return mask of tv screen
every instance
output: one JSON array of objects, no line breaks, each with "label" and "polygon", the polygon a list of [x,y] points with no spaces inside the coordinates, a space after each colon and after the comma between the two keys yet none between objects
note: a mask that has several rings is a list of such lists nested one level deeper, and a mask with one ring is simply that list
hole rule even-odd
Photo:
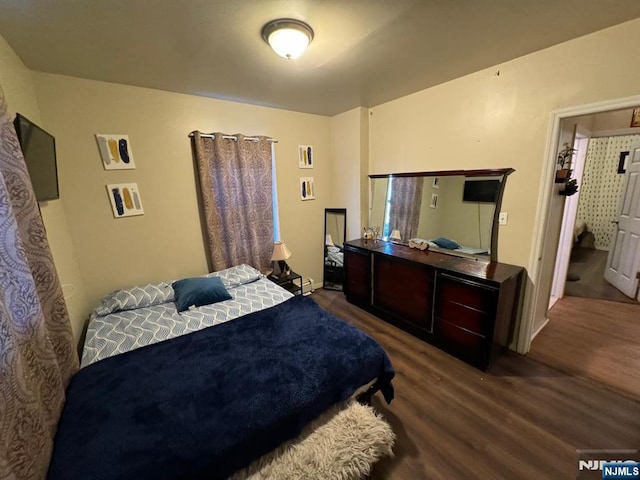
[{"label": "tv screen", "polygon": [[466,180],[464,184],[463,201],[467,202],[496,203],[497,197],[500,187],[500,180]]},{"label": "tv screen", "polygon": [[17,114],[14,124],[34,190],[37,201],[45,201],[59,198],[56,155],[55,146],[55,138],[44,130],[20,114]]}]

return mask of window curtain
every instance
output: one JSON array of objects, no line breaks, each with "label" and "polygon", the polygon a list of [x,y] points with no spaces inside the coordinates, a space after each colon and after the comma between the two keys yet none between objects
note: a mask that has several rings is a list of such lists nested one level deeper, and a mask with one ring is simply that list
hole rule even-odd
[{"label": "window curtain", "polygon": [[390,179],[391,185],[391,198],[389,204],[389,232],[383,232],[383,235],[388,236],[394,229],[398,229],[402,239],[407,240],[415,237],[418,231],[420,210],[422,200],[424,180],[423,177],[393,177]]},{"label": "window curtain", "polygon": [[272,152],[270,140],[266,137],[248,137],[238,134],[232,136],[219,133],[213,134],[214,138],[194,132],[192,144],[199,177],[200,193],[209,253],[211,270],[218,270],[244,263],[251,265],[263,272],[270,270],[274,242],[272,189]]},{"label": "window curtain", "polygon": [[65,400],[65,388],[79,366],[66,307],[48,243],[45,230],[13,125],[9,117],[3,92],[0,87],[0,477],[18,480],[45,478],[52,450],[55,431]]}]

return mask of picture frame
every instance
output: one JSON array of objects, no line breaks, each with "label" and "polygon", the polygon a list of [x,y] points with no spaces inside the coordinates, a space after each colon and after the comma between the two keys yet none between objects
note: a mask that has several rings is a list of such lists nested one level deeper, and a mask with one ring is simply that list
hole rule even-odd
[{"label": "picture frame", "polygon": [[438,194],[434,193],[431,196],[430,204],[430,208],[436,209],[437,208],[438,198]]},{"label": "picture frame", "polygon": [[121,218],[140,215],[144,214],[141,198],[137,183],[124,183],[120,184],[107,184],[106,186],[113,212],[115,218]]},{"label": "picture frame", "polygon": [[104,169],[109,170],[135,169],[136,168],[128,135],[110,134],[96,134],[96,140]]},{"label": "picture frame", "polygon": [[435,189],[439,189],[439,183],[440,185],[439,178],[440,177],[434,177],[433,179],[432,188]]},{"label": "picture frame", "polygon": [[631,120],[630,127],[640,127],[640,107],[633,108]]},{"label": "picture frame", "polygon": [[304,169],[312,169],[315,161],[315,158],[313,154],[313,146],[309,145],[298,145],[298,156],[299,168]]},{"label": "picture frame", "polygon": [[617,172],[619,174],[625,174],[626,172],[627,164],[630,153],[630,151],[624,151],[620,152],[618,165]]},{"label": "picture frame", "polygon": [[313,200],[315,199],[315,186],[313,177],[300,177],[300,186],[299,186],[301,198],[302,201]]}]

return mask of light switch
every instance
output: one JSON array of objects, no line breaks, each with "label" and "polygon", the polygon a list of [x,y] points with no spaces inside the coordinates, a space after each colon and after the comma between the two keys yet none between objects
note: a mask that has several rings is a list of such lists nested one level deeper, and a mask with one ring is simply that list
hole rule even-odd
[{"label": "light switch", "polygon": [[508,213],[506,212],[500,212],[499,215],[499,225],[507,225],[508,221]]}]

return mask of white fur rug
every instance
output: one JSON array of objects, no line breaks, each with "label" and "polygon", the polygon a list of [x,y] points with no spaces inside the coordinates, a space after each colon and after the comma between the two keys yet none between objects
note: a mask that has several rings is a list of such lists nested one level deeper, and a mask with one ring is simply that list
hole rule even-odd
[{"label": "white fur rug", "polygon": [[392,449],[396,436],[387,422],[376,413],[372,407],[360,405],[356,401],[335,406],[305,428],[299,437],[289,442],[285,442],[273,451],[256,460],[248,467],[235,473],[230,480],[264,480],[268,479],[287,480],[315,479],[332,480],[351,480],[362,479],[370,473],[372,465],[382,457],[392,455]]}]

